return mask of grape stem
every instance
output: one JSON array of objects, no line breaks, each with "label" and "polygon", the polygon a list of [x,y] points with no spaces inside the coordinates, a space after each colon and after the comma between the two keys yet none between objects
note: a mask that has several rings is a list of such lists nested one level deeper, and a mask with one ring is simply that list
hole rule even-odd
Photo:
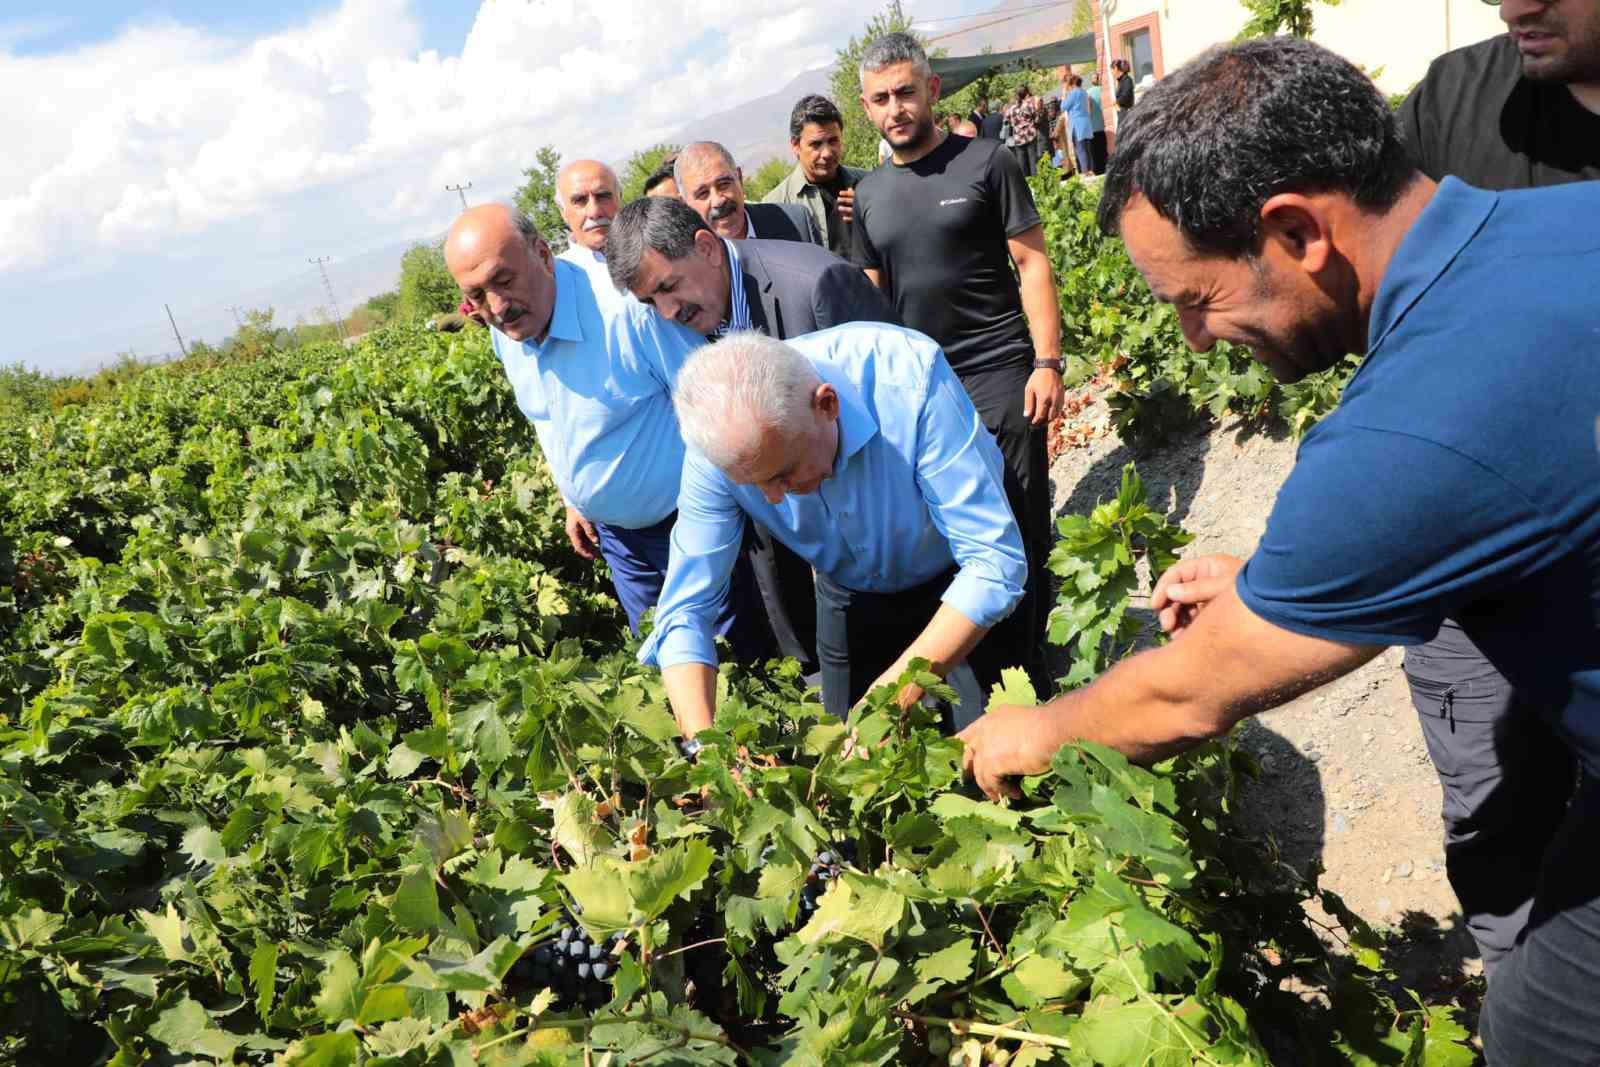
[{"label": "grape stem", "polygon": [[1058,1048],[1072,1048],[1071,1044],[1066,1038],[1020,1030],[1009,1027],[962,1019],[954,1019],[909,1013],[904,1016],[925,1026],[936,1026],[945,1028],[958,1035],[969,1033]]},{"label": "grape stem", "polygon": [[720,943],[725,943],[726,938],[719,937],[704,940],[687,945],[656,955],[654,959],[659,960],[700,947]]}]

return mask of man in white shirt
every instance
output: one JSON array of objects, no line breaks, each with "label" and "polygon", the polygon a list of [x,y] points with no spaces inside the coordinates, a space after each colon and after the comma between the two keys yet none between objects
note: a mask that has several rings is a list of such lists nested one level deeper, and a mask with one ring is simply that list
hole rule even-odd
[{"label": "man in white shirt", "polygon": [[610,226],[621,205],[620,184],[611,168],[597,161],[585,159],[568,163],[557,173],[556,192],[559,210],[569,232],[570,244],[558,257],[573,263],[589,275],[597,300],[608,301],[622,298],[611,283],[605,263],[604,252]]}]

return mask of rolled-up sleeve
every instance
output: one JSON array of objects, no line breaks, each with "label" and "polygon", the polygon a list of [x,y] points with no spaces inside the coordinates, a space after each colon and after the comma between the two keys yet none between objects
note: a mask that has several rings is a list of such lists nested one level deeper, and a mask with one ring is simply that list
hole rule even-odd
[{"label": "rolled-up sleeve", "polygon": [[979,626],[990,628],[1010,614],[1023,593],[1028,570],[1019,530],[1004,494],[1002,456],[959,381],[942,358],[935,361],[930,375],[928,392],[919,421],[916,478],[936,527],[947,541],[960,570],[943,595],[941,600]]},{"label": "rolled-up sleeve", "polygon": [[664,668],[690,662],[717,666],[714,634],[717,618],[729,594],[731,576],[741,550],[746,518],[729,490],[725,477],[702,457],[691,451],[685,461],[680,486],[677,518],[673,528],[668,569],[656,614],[655,628],[639,650],[639,661]]}]

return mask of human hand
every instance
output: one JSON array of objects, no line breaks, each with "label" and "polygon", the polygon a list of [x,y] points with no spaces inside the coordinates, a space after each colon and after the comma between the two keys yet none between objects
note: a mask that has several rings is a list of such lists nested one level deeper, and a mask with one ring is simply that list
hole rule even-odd
[{"label": "human hand", "polygon": [[835,209],[840,219],[847,224],[853,222],[853,204],[855,192],[854,188],[848,188],[841,191],[837,196],[835,203]]},{"label": "human hand", "polygon": [[1060,372],[1046,368],[1033,370],[1026,384],[1024,400],[1024,414],[1036,425],[1051,423],[1064,409],[1065,389]]},{"label": "human hand", "polygon": [[1175,634],[1192,624],[1199,613],[1209,602],[1226,593],[1231,586],[1244,561],[1231,555],[1213,554],[1180,561],[1165,572],[1157,582],[1151,597],[1151,607],[1166,633]]},{"label": "human hand", "polygon": [[956,736],[965,743],[963,759],[965,771],[992,800],[1004,796],[1020,798],[1020,790],[1006,779],[1011,776],[1037,774],[1046,771],[1062,742],[1058,740],[1052,713],[1041,707],[1001,706],[990,710]]},{"label": "human hand", "polygon": [[599,551],[599,544],[597,532],[593,524],[569,505],[566,509],[566,532],[575,551],[584,559],[595,560]]}]

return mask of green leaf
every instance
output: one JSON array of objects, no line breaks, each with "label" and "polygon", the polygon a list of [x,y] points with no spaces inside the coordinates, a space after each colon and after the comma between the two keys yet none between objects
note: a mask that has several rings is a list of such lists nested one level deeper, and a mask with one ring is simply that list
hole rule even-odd
[{"label": "green leaf", "polygon": [[226,858],[226,852],[223,847],[220,834],[204,824],[197,824],[189,829],[183,836],[180,848],[196,864],[206,863],[215,864],[222,863]]},{"label": "green leaf", "polygon": [[259,942],[251,953],[248,969],[249,976],[257,994],[257,1014],[263,1021],[271,1019],[276,979],[276,968],[280,950],[276,943]]},{"label": "green leaf", "polygon": [[1183,1022],[1166,1006],[1147,1000],[1119,1003],[1114,999],[1101,997],[1089,1002],[1070,1034],[1074,1049],[1090,1062],[1108,1064],[1138,1064],[1142,1067],[1189,1067],[1196,1060],[1192,1049],[1209,1047],[1209,1038]]},{"label": "green leaf", "polygon": [[1013,667],[1003,669],[1001,673],[1001,681],[993,687],[985,709],[991,710],[997,707],[1010,705],[1032,707],[1040,702],[1026,671],[1021,668]]},{"label": "green leaf", "polygon": [[566,889],[581,908],[583,925],[593,935],[607,935],[630,928],[632,904],[624,865],[607,857],[587,867],[577,868],[558,878],[559,883]]},{"label": "green leaf", "polygon": [[391,915],[399,928],[408,932],[417,933],[433,930],[442,923],[443,918],[439,905],[437,891],[431,871],[425,868],[416,867],[411,869],[402,877],[391,904]]},{"label": "green leaf", "polygon": [[354,1032],[346,1032],[322,1034],[295,1042],[285,1054],[282,1061],[283,1067],[357,1067],[359,1060],[359,1043]]},{"label": "green leaf", "polygon": [[608,843],[606,835],[598,820],[595,801],[581,791],[571,790],[563,795],[557,803],[554,813],[553,835],[556,841],[572,858],[575,865],[584,866],[603,851]]},{"label": "green leaf", "polygon": [[189,997],[185,997],[161,1013],[149,1029],[150,1035],[176,1052],[203,1055],[226,1061],[231,1059],[235,1050],[243,1043],[241,1038],[213,1026],[203,1007]]},{"label": "green leaf", "polygon": [[150,935],[156,939],[167,959],[175,962],[191,960],[187,925],[179,915],[174,904],[169,903],[165,913],[157,914],[141,910],[136,911],[135,915]]},{"label": "green leaf", "polygon": [[878,950],[883,948],[887,935],[898,925],[905,912],[906,897],[876,879],[847,871],[824,893],[812,918],[796,935],[802,943],[810,945],[829,943],[848,938],[861,941]]},{"label": "green leaf", "polygon": [[1028,1008],[1053,1000],[1065,999],[1073,996],[1088,984],[1085,980],[1072,972],[1059,961],[1035,955],[1024,960],[1010,973],[1004,976],[1002,984],[1008,995],[1019,1007]]},{"label": "green leaf", "polygon": [[347,951],[339,950],[326,960],[321,989],[313,1000],[324,1020],[333,1025],[355,1018],[359,1007],[357,1000],[359,994],[360,978],[356,963]]},{"label": "green leaf", "polygon": [[697,839],[658,852],[636,865],[631,873],[630,886],[634,907],[646,922],[654,921],[677,899],[690,893],[702,883],[710,870],[715,856],[709,846]]}]

